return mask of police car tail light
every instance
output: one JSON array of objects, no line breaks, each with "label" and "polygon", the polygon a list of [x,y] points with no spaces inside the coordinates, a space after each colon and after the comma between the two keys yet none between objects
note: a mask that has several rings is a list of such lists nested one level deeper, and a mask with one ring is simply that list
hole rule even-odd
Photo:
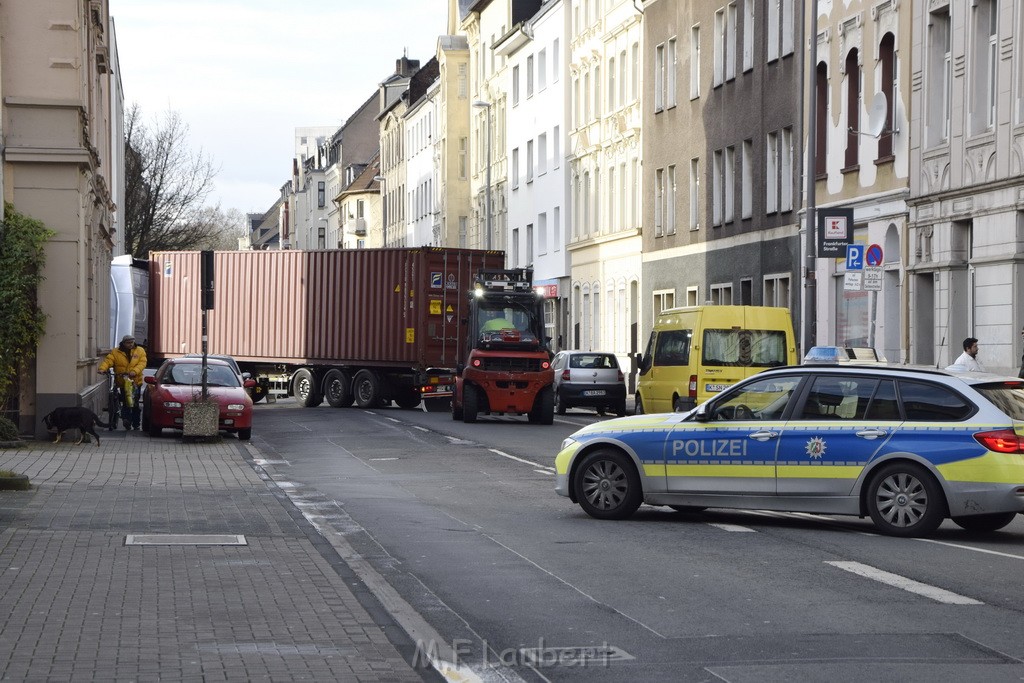
[{"label": "police car tail light", "polygon": [[1004,429],[977,433],[973,435],[978,442],[987,449],[994,452],[1005,453],[1024,453],[1024,444],[1021,439],[1013,429]]},{"label": "police car tail light", "polygon": [[696,398],[697,394],[697,375],[691,375],[689,380],[688,391],[690,398]]}]

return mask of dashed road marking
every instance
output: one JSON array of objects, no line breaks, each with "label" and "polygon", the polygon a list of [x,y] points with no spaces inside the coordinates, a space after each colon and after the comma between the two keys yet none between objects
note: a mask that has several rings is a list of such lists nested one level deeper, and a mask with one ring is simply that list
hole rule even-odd
[{"label": "dashed road marking", "polygon": [[738,525],[723,523],[707,523],[711,526],[727,532],[742,532],[757,533],[754,529]]},{"label": "dashed road marking", "polygon": [[515,456],[509,454],[499,450],[492,448],[488,450],[503,457],[537,468],[543,469],[547,471],[554,471],[553,467],[546,466]]},{"label": "dashed road marking", "polygon": [[966,550],[1013,559],[1024,560],[1024,556],[1007,553],[981,548],[930,539],[920,538],[914,540]]},{"label": "dashed road marking", "polygon": [[857,562],[843,561],[826,561],[825,563],[851,573],[943,603],[961,605],[980,605],[984,603],[969,597],[964,596],[896,574]]}]

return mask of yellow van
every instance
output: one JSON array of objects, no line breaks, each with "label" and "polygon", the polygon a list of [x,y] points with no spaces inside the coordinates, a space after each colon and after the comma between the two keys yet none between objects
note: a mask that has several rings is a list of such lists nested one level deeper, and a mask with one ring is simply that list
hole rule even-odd
[{"label": "yellow van", "polygon": [[668,309],[658,316],[644,353],[636,356],[640,374],[636,396],[636,414],[688,410],[735,383],[767,368],[797,364],[795,336],[789,310],[781,307],[746,306],[698,306]]}]

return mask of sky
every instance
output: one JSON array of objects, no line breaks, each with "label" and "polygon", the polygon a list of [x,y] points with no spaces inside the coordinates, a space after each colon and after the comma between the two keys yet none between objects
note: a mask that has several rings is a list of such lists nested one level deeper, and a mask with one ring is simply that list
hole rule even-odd
[{"label": "sky", "polygon": [[191,150],[208,155],[219,170],[208,204],[248,212],[266,212],[275,201],[282,185],[290,179],[295,128],[309,126],[338,127],[375,92],[378,84],[394,72],[396,60],[406,52],[423,66],[435,53],[438,36],[447,31],[447,0],[304,0],[297,2],[265,0],[110,0],[110,11],[114,20],[126,110],[137,103],[147,124],[169,111],[177,112],[189,127]]}]

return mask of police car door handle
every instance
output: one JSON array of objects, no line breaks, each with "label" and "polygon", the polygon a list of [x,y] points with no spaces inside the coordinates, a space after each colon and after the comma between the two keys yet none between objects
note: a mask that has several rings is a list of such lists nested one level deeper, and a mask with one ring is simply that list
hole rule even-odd
[{"label": "police car door handle", "polygon": [[749,435],[750,438],[760,441],[767,441],[778,437],[779,433],[774,431],[768,430],[761,431],[754,432]]},{"label": "police car door handle", "polygon": [[866,429],[855,432],[856,436],[871,440],[883,437],[888,433],[884,430],[876,428],[869,428],[871,429]]}]

